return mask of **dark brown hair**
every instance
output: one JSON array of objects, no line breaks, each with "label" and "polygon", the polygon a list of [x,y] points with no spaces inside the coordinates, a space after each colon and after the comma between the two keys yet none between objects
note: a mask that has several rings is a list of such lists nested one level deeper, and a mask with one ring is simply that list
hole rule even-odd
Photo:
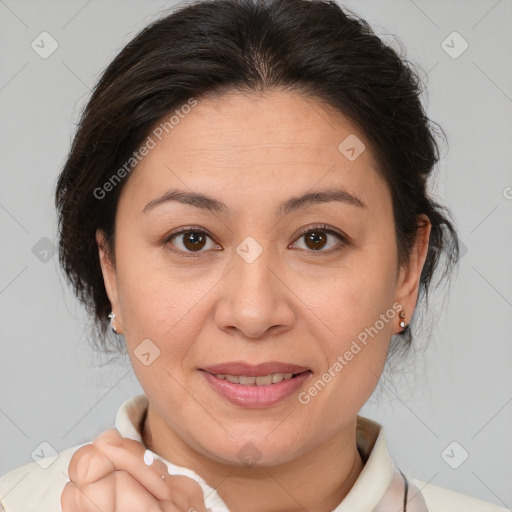
[{"label": "dark brown hair", "polygon": [[[343,113],[360,129],[391,192],[400,264],[406,262],[414,244],[419,214],[427,215],[432,225],[428,254],[420,279],[420,298],[427,298],[433,275],[444,251],[446,257],[444,277],[458,259],[458,239],[448,211],[430,198],[426,189],[427,181],[439,159],[439,151],[432,122],[426,115],[420,100],[422,83],[412,64],[375,34],[366,21],[329,0],[208,0],[185,5],[150,24],[125,46],[104,72],[83,112],[67,159],[57,182],[55,196],[59,222],[59,259],[66,276],[91,315],[103,349],[107,352],[108,315],[110,306],[103,281],[95,238],[95,230],[100,227],[106,234],[108,250],[114,255],[114,222],[118,197],[130,174],[100,197],[97,193],[132,156],[158,122],[190,99],[234,91],[257,93],[277,88],[296,92],[318,100]],[[408,326],[400,336],[406,346],[411,344],[411,334]]]}]

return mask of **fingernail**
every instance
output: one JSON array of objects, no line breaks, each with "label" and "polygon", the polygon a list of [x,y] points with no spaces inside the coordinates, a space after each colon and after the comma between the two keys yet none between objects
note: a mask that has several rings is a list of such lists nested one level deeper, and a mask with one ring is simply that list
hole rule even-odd
[{"label": "fingernail", "polygon": [[90,464],[90,454],[85,454],[80,460],[78,464],[77,472],[79,480],[86,480]]},{"label": "fingernail", "polygon": [[152,452],[149,450],[147,448],[144,454],[144,461],[147,465],[151,465],[154,461],[154,457]]}]

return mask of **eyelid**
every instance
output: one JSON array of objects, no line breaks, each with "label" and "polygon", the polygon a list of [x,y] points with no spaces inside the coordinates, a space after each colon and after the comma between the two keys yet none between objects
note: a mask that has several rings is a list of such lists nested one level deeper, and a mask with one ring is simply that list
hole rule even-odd
[{"label": "eyelid", "polygon": [[328,250],[322,250],[316,251],[310,250],[305,252],[307,252],[314,255],[329,254],[334,252],[343,247],[348,246],[354,244],[351,238],[343,232],[331,226],[324,224],[315,224],[302,228],[295,236],[295,240],[292,245],[296,244],[299,239],[306,234],[310,232],[314,232],[315,230],[322,231],[326,233],[335,235],[340,241],[337,246]]},{"label": "eyelid", "polygon": [[[324,224],[315,224],[304,227],[295,234],[293,245],[295,244],[300,237],[310,232],[317,230],[332,234],[339,238],[340,242],[336,247],[325,251],[321,250],[317,251],[307,251],[305,252],[316,254],[327,254],[333,252],[342,247],[353,243],[351,238],[343,232],[340,231],[331,226]],[[218,245],[220,245],[210,233],[205,229],[199,226],[186,226],[176,231],[172,232],[164,237],[162,244],[167,245],[174,237],[191,232],[199,232],[209,237],[212,241]],[[185,251],[170,249],[173,252],[186,257],[198,257],[202,253],[208,251],[199,251],[195,252],[191,251]]]},{"label": "eyelid", "polygon": [[340,231],[333,227],[326,224],[316,224],[314,225],[306,226],[300,230],[295,236],[297,238],[305,234],[316,230],[323,231],[329,233],[334,234],[340,238],[348,243],[351,239],[344,233]]},{"label": "eyelid", "polygon": [[173,231],[164,237],[163,242],[166,243],[172,238],[181,234],[192,232],[200,232],[205,234],[211,238],[214,241],[214,237],[204,228],[199,226],[190,225],[192,226],[187,226],[180,228],[176,231]]},{"label": "eyelid", "polygon": [[[220,245],[216,241],[214,237],[205,229],[199,226],[195,226],[186,226],[172,232],[164,237],[162,241],[162,245],[166,246],[170,243],[173,238],[178,236],[184,234],[192,232],[198,232],[205,235],[211,239],[215,244]],[[199,251],[195,252],[191,251],[183,251],[176,249],[168,249],[174,253],[186,257],[199,257],[203,253],[207,254],[207,251]]]}]

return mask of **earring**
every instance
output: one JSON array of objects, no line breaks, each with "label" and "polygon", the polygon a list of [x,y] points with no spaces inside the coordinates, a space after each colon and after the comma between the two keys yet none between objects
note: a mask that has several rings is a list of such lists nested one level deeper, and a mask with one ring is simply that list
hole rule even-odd
[{"label": "earring", "polygon": [[399,315],[399,316],[401,320],[399,321],[399,325],[403,330],[406,326],[405,321],[403,320],[405,317],[405,312],[403,311],[401,311]]},{"label": "earring", "polygon": [[110,320],[110,326],[112,330],[115,334],[118,334],[118,332],[116,328],[113,324],[113,322],[115,319],[115,314],[112,312],[110,312],[108,316],[108,317]]}]

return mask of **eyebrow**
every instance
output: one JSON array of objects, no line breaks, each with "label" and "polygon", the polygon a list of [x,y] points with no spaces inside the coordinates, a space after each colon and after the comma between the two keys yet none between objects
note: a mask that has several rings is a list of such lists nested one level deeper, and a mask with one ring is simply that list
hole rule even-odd
[{"label": "eyebrow", "polygon": [[[279,205],[274,213],[276,217],[285,215],[291,212],[306,208],[313,205],[331,202],[339,202],[354,206],[361,208],[366,208],[366,205],[356,196],[341,188],[337,189],[326,189],[304,194],[304,195],[290,198]],[[189,205],[216,213],[230,214],[229,209],[225,204],[207,195],[199,193],[182,191],[174,189],[168,191],[161,196],[152,200],[146,205],[142,211],[144,214],[155,207],[163,203],[174,201]]]}]

